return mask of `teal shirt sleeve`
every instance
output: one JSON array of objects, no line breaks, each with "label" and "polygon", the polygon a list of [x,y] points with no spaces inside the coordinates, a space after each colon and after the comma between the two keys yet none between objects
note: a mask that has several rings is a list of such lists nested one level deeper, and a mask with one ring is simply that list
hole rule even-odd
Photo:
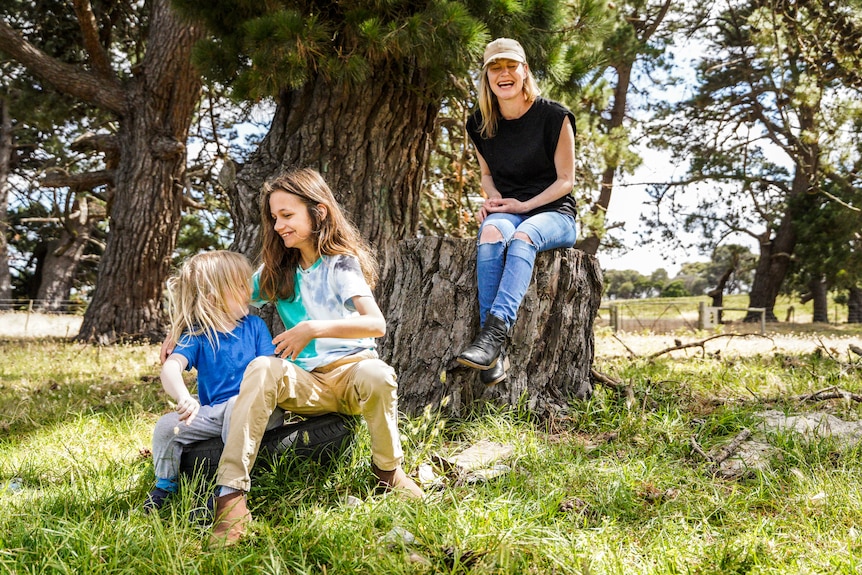
[{"label": "teal shirt sleeve", "polygon": [[260,293],[260,269],[253,274],[252,279],[252,294],[250,300],[250,305],[254,307],[259,309],[267,302],[261,298]]}]

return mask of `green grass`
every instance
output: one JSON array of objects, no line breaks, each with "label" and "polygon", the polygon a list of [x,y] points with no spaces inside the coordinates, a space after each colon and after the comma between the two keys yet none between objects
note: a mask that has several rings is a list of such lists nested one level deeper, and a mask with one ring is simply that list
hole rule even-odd
[{"label": "green grass", "polygon": [[[599,387],[590,402],[573,404],[568,414],[541,423],[523,412],[485,409],[461,421],[429,414],[402,422],[408,470],[486,439],[515,446],[509,473],[484,484],[450,482],[421,504],[372,494],[367,432],[361,427],[352,450],[334,464],[284,460],[256,478],[249,499],[254,516],[254,536],[232,549],[210,551],[201,547],[209,531],[187,519],[209,486],[184,483],[181,496],[159,515],[147,516],[138,510],[154,479],[148,451],[153,423],[167,407],[159,384],[156,346],[95,347],[56,341],[0,341],[0,573],[363,573],[386,574],[430,573],[689,574],[858,573],[862,568],[862,450],[826,440],[810,444],[789,433],[773,434],[769,441],[778,448],[769,469],[735,481],[713,477],[691,446],[692,436],[706,450],[724,445],[745,427],[752,428],[764,407],[795,413],[820,409],[849,420],[860,420],[860,406],[840,401],[805,406],[784,398],[831,384],[862,394],[859,368],[820,354],[720,359],[710,356],[678,360],[598,359],[595,368],[634,387],[636,403],[630,408],[610,389]],[[385,539],[395,528],[414,535],[413,542]],[[347,495],[361,499],[360,505],[346,505]],[[776,400],[764,406],[754,396]]]}]

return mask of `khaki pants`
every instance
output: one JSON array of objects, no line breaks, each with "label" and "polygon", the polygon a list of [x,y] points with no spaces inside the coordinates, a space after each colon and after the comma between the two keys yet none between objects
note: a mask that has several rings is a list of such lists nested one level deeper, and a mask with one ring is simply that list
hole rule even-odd
[{"label": "khaki pants", "polygon": [[217,475],[217,484],[245,491],[250,489],[250,472],[257,456],[261,440],[272,412],[277,407],[299,415],[312,416],[335,412],[350,415],[363,415],[370,434],[372,462],[380,469],[391,470],[400,465],[403,454],[397,424],[397,384],[394,369],[378,358],[374,350],[367,350],[308,372],[281,358],[270,356],[257,358],[250,363],[244,374],[239,393],[232,411],[228,432]]}]

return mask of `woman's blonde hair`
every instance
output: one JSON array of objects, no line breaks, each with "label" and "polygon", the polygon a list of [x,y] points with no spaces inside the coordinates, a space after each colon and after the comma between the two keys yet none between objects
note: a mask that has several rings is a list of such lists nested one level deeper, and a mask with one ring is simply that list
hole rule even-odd
[{"label": "woman's blonde hair", "polygon": [[[488,80],[488,65],[484,65],[479,80],[479,107],[481,115],[480,134],[483,138],[492,138],[496,135],[497,127],[501,114],[496,95],[492,92]],[[540,91],[533,75],[527,64],[523,63],[525,74],[522,91],[526,102],[532,102],[540,95]]]},{"label": "woman's blonde hair", "polygon": [[185,262],[177,273],[167,281],[170,325],[170,338],[176,343],[184,332],[190,335],[205,335],[212,346],[217,347],[216,333],[229,333],[238,325],[229,307],[229,301],[247,302],[251,295],[251,276],[253,271],[247,258],[241,254],[224,250],[195,254]]},{"label": "woman's blonde hair", "polygon": [[[295,273],[300,264],[300,250],[296,248],[286,248],[281,237],[274,230],[272,213],[269,203],[271,195],[275,192],[284,192],[295,195],[305,204],[310,218],[317,251],[319,255],[351,255],[357,258],[366,281],[373,290],[377,281],[377,264],[367,244],[337,202],[331,190],[317,170],[303,168],[284,173],[264,183],[260,197],[260,203],[262,227],[262,260],[263,266],[260,277],[259,288],[261,297],[268,300],[283,299],[290,301],[295,299]],[[320,205],[325,206],[325,211],[320,209]]]}]

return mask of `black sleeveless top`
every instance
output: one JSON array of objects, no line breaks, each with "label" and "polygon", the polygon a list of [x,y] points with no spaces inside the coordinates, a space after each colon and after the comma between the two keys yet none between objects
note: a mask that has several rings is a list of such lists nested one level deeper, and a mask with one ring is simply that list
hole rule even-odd
[{"label": "black sleeveless top", "polygon": [[[467,121],[467,130],[475,146],[486,162],[496,187],[503,197],[526,201],[538,195],[557,179],[554,157],[564,120],[568,116],[574,131],[575,127],[574,115],[567,108],[556,102],[539,97],[524,115],[514,120],[499,119],[496,134],[493,138],[483,138],[480,133],[481,113],[477,109]],[[573,196],[569,194],[529,212],[528,216],[543,212],[556,211],[576,217],[575,202]]]}]

